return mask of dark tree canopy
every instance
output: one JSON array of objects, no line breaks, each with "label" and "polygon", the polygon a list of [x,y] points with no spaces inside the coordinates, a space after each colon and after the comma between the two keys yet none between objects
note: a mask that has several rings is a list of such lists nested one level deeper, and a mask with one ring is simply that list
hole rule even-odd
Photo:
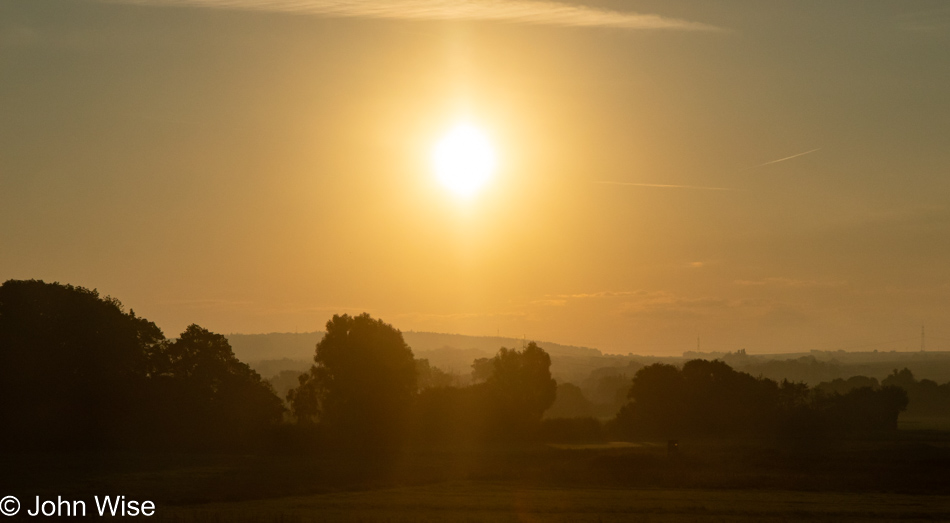
[{"label": "dark tree canopy", "polygon": [[493,358],[479,358],[474,360],[471,366],[472,367],[471,378],[473,383],[483,383],[488,380],[494,371]]},{"label": "dark tree canopy", "polygon": [[119,301],[110,297],[101,298],[95,290],[34,280],[26,281],[9,280],[0,287],[0,416],[8,426],[6,438],[23,438],[24,443],[42,446],[81,447],[110,445],[124,429],[146,391],[150,350],[165,337],[154,324],[124,311]]},{"label": "dark tree canopy", "polygon": [[235,439],[256,434],[268,426],[280,422],[284,409],[282,402],[275,394],[271,386],[246,364],[237,360],[226,337],[193,324],[188,327],[176,341],[163,343],[154,351],[153,367],[155,386],[165,399],[158,402],[167,405],[167,399],[174,398],[174,412],[166,413],[165,424],[180,427],[179,434],[193,432],[194,439]]},{"label": "dark tree canopy", "polygon": [[722,361],[690,360],[680,369],[672,365],[654,364],[639,370],[633,379],[629,393],[630,402],[618,413],[614,426],[626,436],[674,438],[687,435],[814,435],[832,432],[859,432],[896,430],[897,416],[907,405],[906,393],[895,387],[872,388],[866,387],[853,390],[843,395],[810,391],[803,383],[777,382],[736,371]]},{"label": "dark tree canopy", "polygon": [[44,448],[103,448],[181,445],[219,446],[226,439],[232,441],[280,420],[283,406],[259,376],[235,358],[225,338],[193,325],[176,341],[168,341],[154,324],[123,310],[119,300],[100,297],[97,291],[55,283],[9,280],[0,287],[0,415],[8,427],[3,436],[8,442]]},{"label": "dark tree canopy", "polygon": [[468,387],[435,387],[421,390],[416,399],[413,420],[416,440],[430,443],[481,444],[491,442],[520,443],[538,436],[541,428],[541,416],[554,402],[557,389],[556,383],[550,376],[550,356],[534,343],[530,343],[523,351],[502,348],[493,358],[477,359],[474,366],[485,380]]},{"label": "dark tree canopy", "polygon": [[315,363],[307,374],[301,376],[299,387],[290,392],[289,397],[294,415],[301,420],[316,420],[339,436],[351,441],[364,441],[370,443],[386,443],[376,439],[386,439],[397,434],[406,416],[417,388],[417,371],[412,352],[397,329],[364,313],[356,317],[335,315],[326,325],[326,336],[316,345]]},{"label": "dark tree canopy", "polygon": [[933,417],[945,417],[950,416],[950,383],[939,384],[934,381],[927,379],[917,380],[909,369],[905,368],[899,371],[895,368],[891,375],[887,376],[880,384],[884,387],[895,387],[906,391],[908,398],[908,414],[912,416]]},{"label": "dark tree canopy", "polygon": [[448,373],[437,367],[431,365],[428,359],[416,359],[417,383],[419,391],[431,388],[443,388],[458,385],[459,380],[458,376]]},{"label": "dark tree canopy", "polygon": [[554,402],[557,390],[557,385],[550,372],[551,359],[547,353],[532,341],[521,352],[514,349],[501,348],[492,361],[492,372],[483,386],[489,406],[493,432],[501,431],[515,435],[520,433],[527,434],[539,425],[542,415]]},{"label": "dark tree canopy", "polygon": [[580,387],[571,383],[559,383],[557,386],[556,398],[552,405],[544,414],[544,418],[583,418],[592,417],[594,412],[594,406],[585,396]]}]

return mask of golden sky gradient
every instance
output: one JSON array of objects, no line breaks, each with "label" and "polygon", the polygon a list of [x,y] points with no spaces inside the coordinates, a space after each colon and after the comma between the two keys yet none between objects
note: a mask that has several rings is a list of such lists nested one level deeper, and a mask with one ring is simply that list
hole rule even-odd
[{"label": "golden sky gradient", "polygon": [[[929,349],[950,349],[950,8],[942,1],[873,2],[607,1],[594,2],[181,0],[167,1],[0,0],[0,279],[41,279],[91,287],[117,297],[174,336],[192,322],[222,333],[319,330],[332,314],[368,312],[404,330],[521,337],[595,347],[607,352],[673,354],[695,349],[698,335],[705,350],[918,349],[920,326],[927,325]],[[432,147],[462,120],[481,128],[496,148],[497,168],[490,183],[473,199],[459,199],[438,183],[431,167]]]}]

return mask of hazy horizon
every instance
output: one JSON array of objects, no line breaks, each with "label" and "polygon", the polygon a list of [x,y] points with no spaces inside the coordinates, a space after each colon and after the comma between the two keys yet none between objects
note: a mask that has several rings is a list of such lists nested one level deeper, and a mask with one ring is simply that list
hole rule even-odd
[{"label": "hazy horizon", "polygon": [[[815,350],[919,350],[924,325],[927,350],[950,350],[950,16],[950,6],[940,1],[866,2],[528,1],[449,1],[0,0],[0,279],[39,279],[89,287],[116,298],[175,337],[192,322],[214,331],[259,333],[321,330],[333,314],[368,312],[401,330],[534,339],[615,353],[681,354],[699,347],[704,352],[782,353]],[[460,198],[433,173],[433,149],[462,122],[482,131],[495,156],[493,174],[479,192]]]},{"label": "hazy horizon", "polygon": [[[582,349],[590,349],[598,351],[604,356],[630,356],[669,357],[676,358],[688,353],[713,354],[715,353],[734,354],[746,349],[740,348],[729,350],[708,350],[702,347],[695,346],[685,349],[679,353],[623,352],[610,352],[595,346],[585,346],[562,343],[556,340],[533,339],[529,338],[489,335],[474,335],[455,333],[424,331],[404,330],[403,335],[425,335],[504,340],[506,342],[517,342],[505,348],[518,348],[518,344],[525,342],[534,342],[543,348],[547,348],[551,344],[562,347]],[[763,352],[745,350],[747,355],[754,356],[765,356],[795,354],[808,354],[814,352],[832,352],[843,351],[853,353],[921,353],[920,347],[908,347],[899,348],[898,342],[891,341],[884,343],[874,343],[863,346],[831,348],[802,348],[798,350]],[[325,331],[278,332],[245,333],[239,332],[224,333],[227,337],[236,336],[305,335],[325,334]],[[415,351],[427,352],[437,350],[429,347],[418,349],[407,340],[407,344]],[[939,348],[931,348],[923,352],[949,352]],[[461,346],[457,347],[446,345],[446,348],[464,350],[470,347]],[[908,343],[911,340],[902,340]],[[914,340],[919,343],[920,339]]]}]

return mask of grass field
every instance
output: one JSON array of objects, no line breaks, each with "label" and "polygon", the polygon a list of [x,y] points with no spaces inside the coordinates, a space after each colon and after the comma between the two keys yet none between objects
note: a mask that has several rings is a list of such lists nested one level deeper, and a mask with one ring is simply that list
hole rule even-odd
[{"label": "grass field", "polygon": [[162,521],[201,522],[207,521],[262,522],[528,522],[536,521],[585,522],[641,521],[646,522],[719,522],[850,521],[950,521],[950,501],[944,496],[919,496],[888,493],[827,493],[763,490],[605,489],[525,488],[516,485],[473,482],[449,482],[433,485],[406,487],[357,492],[348,492],[231,503],[163,507],[158,519]]},{"label": "grass field", "polygon": [[155,501],[159,510],[149,521],[202,522],[249,522],[573,521],[950,521],[950,434],[924,431],[882,439],[822,441],[680,440],[680,452],[669,455],[664,441],[629,444],[537,446],[514,448],[420,448],[389,455],[341,454],[324,448],[306,452],[242,454],[148,454],[126,453],[57,455],[13,453],[0,456],[0,496],[89,499],[94,495],[124,495],[131,499]]}]

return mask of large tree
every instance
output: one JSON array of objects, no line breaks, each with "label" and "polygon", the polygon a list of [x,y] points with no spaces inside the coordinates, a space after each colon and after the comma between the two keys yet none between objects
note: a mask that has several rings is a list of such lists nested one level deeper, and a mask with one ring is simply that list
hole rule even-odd
[{"label": "large tree", "polygon": [[553,403],[556,397],[557,384],[550,374],[551,357],[532,341],[521,351],[513,349],[501,348],[491,362],[491,372],[485,383],[480,385],[484,390],[488,404],[490,431],[498,436],[517,439],[531,435],[538,428],[542,415]]},{"label": "large tree", "polygon": [[121,303],[110,297],[103,298],[94,290],[34,280],[25,281],[9,280],[0,287],[0,416],[5,426],[2,438],[22,444],[63,448],[113,445],[124,436],[147,391],[150,350],[164,338],[160,330],[152,323],[123,311]]},{"label": "large tree", "polygon": [[166,340],[156,325],[124,310],[118,299],[103,298],[94,290],[55,283],[9,280],[0,287],[0,414],[5,430],[0,432],[0,439],[19,448],[26,446],[59,449],[135,447],[176,444],[218,446],[226,440],[248,442],[247,437],[281,418],[282,403],[256,373],[235,358],[225,338],[192,324],[177,341]]},{"label": "large tree", "polygon": [[639,370],[634,377],[629,392],[630,403],[624,406],[617,415],[613,426],[623,435],[629,437],[660,437],[741,435],[746,436],[800,436],[834,433],[896,431],[897,416],[907,405],[906,393],[896,387],[858,388],[843,395],[809,392],[807,385],[785,381],[781,383],[734,370],[722,361],[690,360],[680,369],[672,365],[654,364]]},{"label": "large tree", "polygon": [[317,344],[313,365],[308,373],[301,376],[300,385],[288,395],[294,415],[301,421],[318,421],[332,433],[346,441],[361,444],[390,444],[400,432],[417,388],[417,370],[411,349],[405,342],[400,331],[387,324],[364,313],[358,316],[336,315],[326,324],[326,336]]},{"label": "large tree", "polygon": [[162,343],[154,352],[152,359],[153,389],[161,393],[156,405],[163,413],[162,423],[175,430],[177,438],[190,438],[194,441],[180,441],[183,445],[195,444],[199,445],[229,443],[243,443],[260,435],[261,431],[281,420],[284,409],[282,402],[275,394],[272,387],[247,365],[236,358],[226,337],[192,324],[175,341]]}]

